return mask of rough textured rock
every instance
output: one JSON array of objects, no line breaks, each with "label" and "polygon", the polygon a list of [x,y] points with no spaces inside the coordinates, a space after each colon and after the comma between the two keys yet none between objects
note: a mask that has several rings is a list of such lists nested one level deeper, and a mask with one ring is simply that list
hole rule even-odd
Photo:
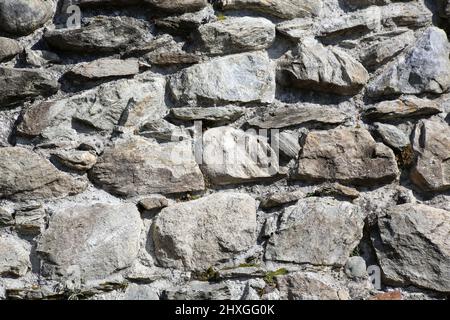
[{"label": "rough textured rock", "polygon": [[[450,0],[21,0],[0,0],[0,299],[82,299],[95,300],[222,299],[255,300],[303,299],[407,300],[448,298],[450,181],[450,97],[449,62]],[[381,284],[374,278],[380,266]]]},{"label": "rough textured rock", "polygon": [[156,193],[176,193],[203,190],[205,186],[202,174],[195,160],[190,142],[174,142],[162,144],[153,143],[143,138],[135,137],[128,139],[119,140],[99,158],[97,163],[89,173],[91,180],[100,187],[118,196],[126,197]]},{"label": "rough textured rock", "polygon": [[263,18],[241,17],[231,17],[224,20],[205,24],[199,27],[198,31],[198,35],[201,46],[201,50],[213,55],[222,54],[261,50],[270,47],[275,38],[275,25],[268,20]]},{"label": "rough textured rock", "polygon": [[139,73],[139,64],[137,60],[129,59],[130,60],[110,59],[100,59],[93,62],[80,64],[71,69],[68,76],[84,79],[91,80],[106,78],[123,77],[132,76]]},{"label": "rough textured rock", "polygon": [[241,182],[247,182],[275,176],[278,172],[278,159],[276,153],[266,141],[266,138],[260,138],[256,135],[228,127],[220,127],[211,129],[205,132],[203,136],[203,162],[201,168],[211,182],[218,185],[223,185]]},{"label": "rough textured rock", "polygon": [[357,61],[345,52],[333,47],[331,48],[325,47],[315,40],[311,38],[306,38],[294,51],[285,57],[278,68],[279,75],[282,79],[282,81],[295,87],[329,92],[341,95],[350,95],[358,93],[363,87],[369,79],[369,75],[366,69]]},{"label": "rough textured rock", "polygon": [[143,42],[148,38],[149,32],[145,29],[145,25],[137,20],[125,17],[110,17],[100,16],[90,20],[80,28],[48,30],[44,35],[45,40],[53,47],[60,50],[84,53],[93,53],[97,52],[110,53],[123,51],[131,46],[135,46]]},{"label": "rough textured rock", "polygon": [[327,275],[321,275],[310,272],[297,272],[289,275],[277,278],[277,287],[283,294],[282,298],[290,300],[349,300],[350,298],[348,291],[341,283]]},{"label": "rough textured rock", "polygon": [[450,231],[450,212],[419,204],[406,204],[390,208],[386,214],[378,219],[379,235],[374,237],[374,244],[381,267],[386,278],[395,283],[410,284],[438,291],[450,292],[450,285],[448,275],[450,271],[450,245],[448,236]]},{"label": "rough textured rock", "polygon": [[49,227],[44,233],[39,241],[37,249],[44,261],[43,272],[49,273],[53,276],[67,276],[73,273],[77,273],[81,280],[87,280],[102,279],[116,272],[129,266],[138,255],[139,245],[139,240],[142,224],[139,213],[134,205],[130,204],[117,205],[98,204],[90,206],[79,205],[55,213],[49,221]]},{"label": "rough textured rock", "polygon": [[445,93],[450,87],[450,61],[448,56],[449,46],[447,37],[444,31],[435,27],[430,27],[417,42],[412,50],[406,54],[401,56],[389,67],[369,84],[367,93],[371,96],[380,96],[400,94]]},{"label": "rough textured rock", "polygon": [[438,103],[434,101],[419,98],[412,96],[405,96],[397,100],[384,101],[374,105],[365,106],[364,115],[368,120],[397,120],[414,117],[427,116],[440,113],[442,110]]},{"label": "rough textured rock", "polygon": [[0,108],[5,107],[22,102],[25,100],[39,96],[46,96],[55,93],[59,88],[58,83],[54,76],[47,72],[28,69],[21,69],[4,67],[0,67]]},{"label": "rough textured rock", "polygon": [[394,154],[391,149],[382,144],[375,142],[368,131],[361,129],[335,129],[324,132],[316,131],[308,134],[299,157],[298,166],[298,178],[303,180],[314,181],[318,181],[329,180],[360,185],[388,182],[396,179],[399,173]]},{"label": "rough textured rock", "polygon": [[155,245],[155,253],[160,264],[168,267],[183,268],[189,270],[205,270],[225,260],[230,259],[253,246],[256,239],[256,204],[254,199],[247,195],[234,193],[218,193],[201,199],[175,205],[162,210],[161,214],[157,217],[152,228],[152,234]]},{"label": "rough textured rock", "polygon": [[408,146],[410,142],[409,138],[405,134],[405,133],[396,127],[391,125],[379,123],[375,123],[376,130],[385,144],[397,150],[401,150]]},{"label": "rough textured rock", "polygon": [[44,25],[53,15],[53,5],[52,1],[28,0],[16,0],[12,1],[8,0],[0,0],[0,30],[16,35],[26,35],[31,33],[38,28]]},{"label": "rough textured rock", "polygon": [[279,128],[283,128],[297,125],[310,123],[328,125],[337,125],[342,123],[347,119],[347,115],[344,111],[340,111],[338,108],[315,105],[301,104],[303,105],[292,105],[276,106],[271,109],[266,110],[262,115],[254,117],[247,122],[251,125],[266,129]]},{"label": "rough textured rock", "polygon": [[197,11],[203,8],[207,5],[207,0],[182,0],[184,1],[176,0],[144,0],[144,2],[148,3],[159,9],[161,9],[170,12],[175,12],[175,13],[179,12],[184,13],[184,12]]},{"label": "rough textured rock", "polygon": [[21,52],[23,49],[19,42],[15,40],[3,37],[0,37],[0,62],[2,62],[5,60],[12,58]]},{"label": "rough textured rock", "polygon": [[296,205],[286,208],[282,214],[280,226],[277,231],[270,239],[266,251],[266,259],[278,261],[301,263],[307,263],[315,265],[323,265],[340,266],[344,265],[352,251],[358,244],[362,236],[363,223],[364,217],[357,207],[347,202],[342,202],[329,198],[320,198],[312,197],[299,201]]},{"label": "rough textured rock", "polygon": [[86,187],[85,183],[76,180],[70,176],[57,170],[51,163],[32,152],[26,149],[19,147],[8,147],[4,148],[0,148],[0,198],[6,198],[26,200],[27,199],[41,199],[71,195],[82,192]]},{"label": "rough textured rock", "polygon": [[243,103],[258,102],[265,103],[273,101],[275,93],[275,77],[271,62],[266,53],[257,53],[239,54],[215,59],[209,62],[193,66],[182,71],[176,75],[171,77],[169,83],[170,90],[174,99],[180,104],[186,104],[194,106],[198,104],[211,102],[216,103],[230,102]]},{"label": "rough textured rock", "polygon": [[31,263],[29,257],[31,249],[31,245],[25,241],[13,236],[13,235],[6,233],[0,233],[0,276],[14,276],[16,277],[25,275],[31,267]]},{"label": "rough textured rock", "polygon": [[411,179],[419,186],[426,191],[441,191],[450,189],[450,127],[446,122],[436,120],[422,120],[416,127],[413,147],[417,157],[416,163],[411,175]]},{"label": "rough textured rock", "polygon": [[320,1],[310,0],[268,0],[263,2],[254,0],[220,0],[219,2],[223,9],[247,9],[268,14],[280,18],[290,19],[298,17],[313,16],[317,15],[321,12],[322,4]]},{"label": "rough textured rock", "polygon": [[232,106],[225,106],[223,107],[219,107],[207,108],[197,107],[175,108],[171,109],[171,117],[181,120],[190,121],[202,120],[213,123],[217,124],[233,122],[243,116],[245,112],[244,108]]}]

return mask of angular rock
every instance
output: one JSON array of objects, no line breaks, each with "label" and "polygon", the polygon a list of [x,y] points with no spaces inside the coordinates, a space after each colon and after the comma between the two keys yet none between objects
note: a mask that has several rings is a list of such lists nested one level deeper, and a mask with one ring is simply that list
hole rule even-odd
[{"label": "angular rock", "polygon": [[376,143],[368,131],[363,129],[349,129],[345,128],[326,131],[318,131],[309,133],[306,139],[299,157],[298,174],[297,178],[309,181],[335,181],[347,184],[366,185],[371,185],[379,183],[387,183],[397,178],[399,172],[393,151],[382,143]]},{"label": "angular rock", "polygon": [[188,285],[181,287],[177,287],[164,290],[162,294],[163,299],[172,300],[227,300],[231,299],[231,292],[225,283],[212,283],[196,281],[191,281]]},{"label": "angular rock", "polygon": [[43,36],[49,45],[59,50],[83,53],[114,53],[124,51],[130,47],[136,46],[146,41],[150,34],[145,24],[135,19],[124,17],[111,17],[100,16],[90,20],[80,28],[76,29],[59,29],[47,31]]},{"label": "angular rock", "polygon": [[424,190],[433,192],[450,190],[450,127],[446,122],[436,120],[423,120],[417,124],[414,136],[414,142],[413,146],[417,159],[414,167],[411,173],[411,178],[414,183]]},{"label": "angular rock", "polygon": [[136,136],[128,139],[117,140],[111,148],[107,149],[89,173],[90,179],[101,188],[117,196],[128,197],[155,193],[168,194],[203,190],[205,186],[202,174],[194,158],[191,142],[172,142],[164,144],[158,144]]},{"label": "angular rock", "polygon": [[430,27],[424,33],[412,49],[394,61],[390,66],[368,84],[368,94],[373,97],[403,94],[418,94],[431,93],[440,94],[446,92],[450,87],[450,60],[448,54],[450,47],[448,43],[447,37],[444,31],[435,27]]},{"label": "angular rock", "polygon": [[5,60],[12,58],[21,52],[23,49],[19,42],[15,40],[3,37],[0,37],[0,62],[2,62]]},{"label": "angular rock", "polygon": [[342,36],[350,33],[354,35],[356,33],[366,33],[380,28],[381,22],[381,11],[379,7],[371,7],[366,9],[357,11],[334,18],[323,19],[319,26],[319,35],[323,37]]},{"label": "angular rock", "polygon": [[15,228],[20,234],[30,236],[35,236],[40,234],[44,230],[46,222],[46,213],[42,206],[38,205],[32,205],[27,207],[23,207],[18,210],[16,210],[14,214],[15,218]]},{"label": "angular rock", "polygon": [[139,71],[139,64],[137,60],[131,59],[126,60],[105,58],[103,59],[99,59],[92,62],[86,63],[82,63],[76,66],[69,71],[67,75],[71,77],[80,78],[83,80],[95,80],[107,78],[115,78],[126,77],[136,75]]},{"label": "angular rock", "polygon": [[230,17],[223,20],[202,25],[198,30],[198,40],[200,43],[200,50],[213,55],[217,55],[250,51],[262,50],[270,47],[275,39],[275,25],[267,19],[250,17]]},{"label": "angular rock", "polygon": [[192,121],[201,120],[216,124],[222,124],[234,122],[245,114],[245,108],[232,106],[225,106],[223,107],[212,107],[208,108],[196,107],[176,108],[172,108],[170,115],[172,118],[187,121]]},{"label": "angular rock", "polygon": [[296,205],[286,208],[281,216],[281,223],[277,231],[269,240],[265,255],[266,259],[274,261],[300,263],[306,263],[314,265],[343,266],[362,237],[362,232],[364,224],[364,217],[357,207],[347,202],[341,202],[331,198],[322,198],[310,197],[299,201]]},{"label": "angular rock", "polygon": [[263,208],[267,209],[268,208],[272,208],[295,202],[305,197],[306,196],[304,192],[300,191],[296,190],[298,191],[288,192],[284,192],[270,193],[262,197],[261,196],[261,200],[260,207]]},{"label": "angular rock", "polygon": [[49,64],[53,63],[57,64],[62,62],[62,61],[59,55],[50,51],[44,50],[35,50],[25,49],[25,62],[29,65],[36,68],[48,66]]},{"label": "angular rock", "polygon": [[423,27],[429,26],[432,19],[433,14],[422,2],[418,1],[409,1],[405,2],[401,1],[402,2],[392,3],[386,6],[382,7],[382,23],[388,25],[394,23],[398,27],[408,27],[413,29],[417,29]]},{"label": "angular rock", "polygon": [[57,80],[54,76],[45,71],[39,71],[28,69],[18,69],[14,68],[0,67],[0,108],[10,106],[38,96],[47,96],[56,92],[59,88]]},{"label": "angular rock", "polygon": [[208,4],[208,0],[185,0],[181,1],[167,0],[144,0],[144,2],[148,3],[157,8],[168,12],[175,13],[182,13],[196,11],[203,9]]},{"label": "angular rock", "polygon": [[12,1],[8,0],[0,0],[0,30],[16,35],[28,35],[45,24],[53,15],[53,1],[29,0],[16,0]]},{"label": "angular rock", "polygon": [[398,35],[391,32],[382,33],[375,36],[371,36],[364,39],[362,41],[371,43],[363,49],[360,56],[360,60],[365,67],[372,70],[384,65],[407,48],[410,44],[415,42],[414,32],[406,29],[398,32],[402,32]]},{"label": "angular rock", "polygon": [[312,19],[299,18],[281,22],[276,26],[276,30],[283,35],[288,37],[296,41],[306,37],[312,35],[313,31],[314,24]]},{"label": "angular rock", "polygon": [[384,101],[374,105],[365,106],[364,117],[370,120],[398,120],[413,117],[420,117],[433,115],[442,112],[440,105],[434,101],[419,98],[412,96],[404,96],[397,100]]},{"label": "angular rock", "polygon": [[282,128],[304,124],[308,124],[337,125],[343,123],[348,118],[347,113],[341,111],[337,108],[311,104],[290,105],[289,104],[280,106],[276,105],[270,109],[265,109],[262,114],[248,120],[250,125],[265,129],[269,129]]},{"label": "angular rock", "polygon": [[338,183],[325,183],[317,188],[313,193],[314,196],[326,196],[340,198],[357,199],[360,195],[360,193],[355,189],[350,187],[344,186]]},{"label": "angular rock", "polygon": [[450,212],[420,204],[405,204],[390,208],[385,215],[378,218],[379,235],[374,235],[373,240],[380,265],[386,278],[392,283],[409,285],[410,284],[420,287],[443,292],[450,292],[450,280],[447,276],[450,272],[450,240],[449,236],[450,230]]},{"label": "angular rock", "polygon": [[174,205],[162,210],[156,219],[152,228],[152,235],[155,246],[155,254],[160,264],[165,267],[172,267],[180,269],[200,271],[205,270],[224,261],[232,258],[252,247],[256,242],[256,204],[254,199],[247,195],[238,193],[217,193],[201,199]]},{"label": "angular rock", "polygon": [[344,285],[328,275],[309,272],[298,272],[281,277],[277,277],[277,287],[282,293],[282,299],[293,300],[350,300],[350,296],[348,290]]},{"label": "angular rock", "polygon": [[244,182],[248,182],[272,177],[278,174],[279,167],[278,158],[276,153],[267,142],[267,137],[261,137],[256,134],[249,133],[229,127],[218,127],[206,131],[203,136],[203,157],[202,170],[204,173],[213,184],[222,185]]},{"label": "angular rock", "polygon": [[0,198],[6,198],[22,200],[29,200],[42,199],[72,195],[82,192],[86,187],[86,183],[76,180],[68,175],[57,170],[51,163],[32,152],[26,149],[19,147],[6,147],[0,149]]},{"label": "angular rock", "polygon": [[219,0],[221,7],[226,10],[252,10],[284,19],[290,19],[311,16],[317,16],[321,11],[323,2],[314,0],[267,0],[263,2],[256,0]]},{"label": "angular rock", "polygon": [[256,52],[255,53],[239,54],[215,59],[211,61],[190,67],[171,77],[169,81],[169,87],[172,95],[178,104],[194,106],[204,103],[222,103],[226,102],[247,103],[262,103],[273,102],[275,95],[275,75],[271,62],[266,53]]},{"label": "angular rock", "polygon": [[167,207],[169,204],[168,199],[162,196],[152,196],[143,199],[139,201],[139,206],[145,210],[149,210],[148,211]]},{"label": "angular rock", "polygon": [[25,241],[18,238],[10,234],[6,233],[2,233],[0,236],[0,276],[12,276],[17,277],[25,275],[31,267],[30,258],[31,245]]},{"label": "angular rock", "polygon": [[350,8],[355,9],[363,8],[374,5],[384,5],[390,3],[390,0],[343,0],[342,2],[350,7]]},{"label": "angular rock", "polygon": [[410,141],[403,131],[392,125],[385,124],[379,123],[374,123],[375,127],[378,133],[385,144],[397,150],[402,150],[409,145],[410,145]]},{"label": "angular rock", "polygon": [[173,34],[185,35],[189,35],[193,31],[198,29],[202,25],[206,23],[218,21],[215,12],[212,6],[208,6],[203,9],[199,11],[195,12],[189,12],[179,15],[172,16],[159,18],[155,20],[155,23],[158,28],[166,31]]},{"label": "angular rock", "polygon": [[297,48],[292,52],[284,56],[279,65],[278,69],[281,82],[299,88],[320,91],[342,95],[353,95],[359,92],[364,86],[369,79],[369,75],[366,69],[356,60],[346,53],[336,48],[330,47],[325,47],[312,38],[305,38]]},{"label": "angular rock", "polygon": [[79,205],[56,212],[50,219],[48,228],[43,234],[38,243],[37,251],[43,260],[42,272],[47,276],[53,277],[66,276],[71,273],[77,273],[82,280],[89,280],[102,279],[120,270],[130,266],[137,256],[139,248],[139,241],[142,225],[140,215],[134,204],[96,204],[89,206]]}]

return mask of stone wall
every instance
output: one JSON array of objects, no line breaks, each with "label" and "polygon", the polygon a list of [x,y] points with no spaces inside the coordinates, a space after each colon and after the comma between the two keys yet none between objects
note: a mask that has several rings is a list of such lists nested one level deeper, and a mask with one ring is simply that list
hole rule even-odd
[{"label": "stone wall", "polygon": [[450,9],[449,1],[341,0],[183,0],[87,0],[67,1],[45,0],[0,0],[0,299],[442,299],[450,293],[450,49],[446,31]]}]

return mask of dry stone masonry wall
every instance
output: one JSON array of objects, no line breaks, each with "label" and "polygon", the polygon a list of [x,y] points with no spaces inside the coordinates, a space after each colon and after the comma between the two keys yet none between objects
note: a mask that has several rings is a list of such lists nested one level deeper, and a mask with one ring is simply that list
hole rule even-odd
[{"label": "dry stone masonry wall", "polygon": [[0,299],[445,299],[450,293],[450,50],[447,33],[450,29],[450,0],[183,0],[0,0]]}]

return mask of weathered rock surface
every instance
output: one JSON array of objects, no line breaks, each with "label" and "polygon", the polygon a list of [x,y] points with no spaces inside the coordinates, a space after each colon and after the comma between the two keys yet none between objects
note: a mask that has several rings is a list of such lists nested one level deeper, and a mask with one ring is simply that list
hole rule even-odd
[{"label": "weathered rock surface", "polygon": [[413,147],[417,157],[416,163],[411,175],[413,182],[426,191],[442,191],[450,189],[450,128],[448,124],[442,121],[436,120],[423,120],[417,124],[414,136],[414,142]]},{"label": "weathered rock surface", "polygon": [[306,139],[299,157],[298,168],[298,178],[303,180],[312,181],[319,181],[328,180],[361,185],[373,184],[392,181],[397,178],[399,173],[394,154],[391,149],[380,143],[376,143],[368,131],[361,129],[336,129],[327,131],[317,131],[309,133]]},{"label": "weathered rock surface", "polygon": [[371,96],[382,96],[400,94],[411,94],[434,93],[440,94],[446,92],[450,86],[450,60],[447,53],[450,49],[446,35],[444,31],[435,27],[429,27],[417,42],[412,50],[406,54],[401,56],[381,74],[371,81],[368,87],[368,94]]},{"label": "weathered rock surface", "polygon": [[297,125],[313,123],[311,124],[334,125],[342,124],[347,118],[347,113],[336,108],[310,104],[303,104],[299,105],[289,105],[279,106],[277,105],[270,109],[265,110],[263,114],[247,120],[250,125],[266,129],[283,128]]},{"label": "weathered rock surface", "polygon": [[275,25],[268,20],[263,18],[243,17],[231,17],[224,20],[201,25],[198,30],[198,37],[201,44],[201,50],[213,55],[231,53],[238,53],[248,51],[253,51],[265,49],[271,46],[275,38]]},{"label": "weathered rock surface", "polygon": [[369,69],[375,69],[387,63],[406,49],[410,45],[415,42],[414,33],[407,29],[405,30],[401,30],[395,33],[391,32],[387,32],[368,37],[362,40],[370,44],[363,49],[360,55],[360,60],[365,67]]},{"label": "weathered rock surface", "polygon": [[87,280],[102,279],[129,266],[138,255],[139,241],[142,225],[141,219],[136,207],[131,204],[109,205],[103,203],[90,206],[84,206],[80,205],[56,212],[49,221],[49,227],[39,240],[37,250],[44,261],[43,272],[52,276],[66,276],[77,273],[81,280]]},{"label": "weathered rock surface", "polygon": [[73,124],[77,124],[83,128],[87,128],[92,131],[102,131],[111,132],[115,126],[120,124],[130,127],[138,127],[142,122],[164,117],[167,112],[164,97],[165,78],[151,74],[144,74],[133,79],[120,80],[103,84],[97,87],[58,101],[45,101],[34,104],[24,110],[22,118],[17,128],[18,133],[27,136],[36,136],[41,135],[50,141],[73,141],[79,138]]},{"label": "weathered rock surface", "polygon": [[170,12],[178,13],[182,13],[194,11],[198,11],[206,6],[208,2],[207,0],[185,0],[181,1],[177,0],[176,1],[172,0],[144,0],[144,2],[148,3],[159,9],[161,9]]},{"label": "weathered rock surface", "polygon": [[253,53],[233,55],[226,57],[218,58],[211,61],[190,67],[171,77],[169,81],[170,92],[178,104],[185,104],[193,106],[204,103],[222,103],[226,102],[247,103],[254,102],[267,103],[274,100],[275,92],[275,77],[273,67],[266,53],[257,52]]},{"label": "weathered rock surface", "polygon": [[112,53],[124,51],[131,46],[135,46],[142,43],[149,37],[150,33],[146,28],[145,24],[137,20],[125,17],[111,17],[99,16],[94,19],[90,20],[80,28],[48,30],[44,35],[45,40],[53,47],[60,50],[84,53],[94,53],[98,52],[107,53]]},{"label": "weathered rock surface", "polygon": [[375,123],[375,127],[378,133],[385,144],[397,150],[401,150],[410,145],[410,141],[403,131],[394,126],[386,124],[379,123]]},{"label": "weathered rock surface", "polygon": [[364,115],[368,120],[398,120],[407,118],[433,115],[442,112],[442,110],[438,103],[432,100],[422,99],[412,96],[404,96],[397,100],[384,101],[374,105],[365,106]]},{"label": "weathered rock surface", "polygon": [[320,198],[312,197],[301,200],[295,205],[285,209],[281,218],[281,223],[277,231],[269,240],[266,250],[265,258],[269,260],[320,265],[343,266],[352,252],[362,237],[363,222],[364,217],[357,207],[347,202],[342,202],[329,198]]},{"label": "weathered rock surface", "polygon": [[38,96],[46,96],[55,93],[59,88],[57,80],[54,76],[47,72],[28,69],[21,69],[4,67],[0,67],[0,108],[10,106]]},{"label": "weathered rock surface", "polygon": [[450,245],[449,241],[450,225],[450,212],[419,204],[405,204],[390,208],[384,216],[379,217],[378,224],[380,234],[374,237],[374,244],[381,267],[386,278],[393,283],[410,284],[438,291],[450,292],[450,284],[448,276],[450,270]]},{"label": "weathered rock surface", "polygon": [[101,156],[96,164],[89,173],[90,178],[95,184],[109,192],[119,196],[126,197],[156,193],[168,194],[203,190],[205,186],[202,174],[195,160],[192,147],[190,142],[172,142],[164,144],[153,143],[143,138],[135,137],[119,140]]},{"label": "weathered rock surface", "polygon": [[247,9],[267,14],[281,18],[290,19],[300,17],[313,16],[317,16],[320,12],[322,8],[322,4],[320,1],[308,0],[268,0],[263,2],[252,0],[220,0],[219,2],[224,10],[230,10]]},{"label": "weathered rock surface", "polygon": [[253,246],[256,241],[256,204],[254,199],[247,195],[235,193],[216,193],[216,194],[194,201],[178,204],[162,210],[156,219],[152,228],[152,235],[155,245],[155,253],[160,264],[164,266],[190,270],[205,270],[219,263],[232,258]]},{"label": "weathered rock surface", "polygon": [[31,267],[31,263],[29,257],[31,249],[31,245],[25,241],[18,238],[10,234],[6,233],[0,233],[0,276],[12,276],[16,277],[25,275]]},{"label": "weathered rock surface", "polygon": [[369,79],[369,75],[366,69],[357,61],[345,52],[333,47],[325,47],[312,38],[306,38],[301,43],[292,53],[288,53],[283,59],[278,68],[279,76],[283,82],[298,88],[329,92],[341,95],[352,95],[358,93],[363,87]]},{"label": "weathered rock surface", "polygon": [[45,24],[53,15],[53,5],[52,1],[28,0],[16,0],[12,1],[8,0],[0,0],[0,30],[16,35],[28,35]]},{"label": "weathered rock surface", "polygon": [[3,37],[0,37],[0,62],[2,62],[5,60],[12,58],[21,52],[23,49],[19,42],[15,40]]},{"label": "weathered rock surface", "polygon": [[137,60],[131,59],[126,60],[116,59],[112,59],[104,58],[106,59],[101,59],[88,63],[82,63],[72,68],[68,74],[69,76],[83,79],[88,80],[94,80],[106,78],[115,78],[131,76],[136,75],[139,71],[139,64]]},{"label": "weathered rock surface", "polygon": [[92,168],[95,164],[97,160],[97,156],[92,153],[88,151],[76,150],[68,150],[66,151],[62,151],[54,153],[53,156],[62,164],[70,169],[82,171],[86,171]]},{"label": "weathered rock surface", "polygon": [[171,117],[181,120],[190,121],[202,120],[216,124],[233,122],[245,114],[245,109],[241,107],[229,106],[225,106],[223,107],[215,107],[207,108],[197,107],[175,108],[171,109]]},{"label": "weathered rock surface", "polygon": [[340,283],[338,281],[327,275],[321,275],[310,272],[298,272],[282,277],[277,277],[277,287],[283,294],[282,298],[289,300],[349,300],[350,296],[348,290]]},{"label": "weathered rock surface", "polygon": [[70,176],[57,170],[50,162],[42,158],[36,154],[26,149],[19,147],[8,147],[4,148],[0,148],[0,198],[7,198],[20,200],[35,199],[41,199],[66,196],[76,194],[82,192],[86,187],[85,183],[76,180]]},{"label": "weathered rock surface", "polygon": [[222,185],[244,182],[254,181],[260,179],[274,177],[278,172],[278,160],[277,155],[268,143],[266,137],[260,137],[256,134],[247,133],[241,130],[234,129],[230,127],[220,127],[211,129],[205,132],[203,136],[203,162],[201,167],[203,172],[213,184]]}]

